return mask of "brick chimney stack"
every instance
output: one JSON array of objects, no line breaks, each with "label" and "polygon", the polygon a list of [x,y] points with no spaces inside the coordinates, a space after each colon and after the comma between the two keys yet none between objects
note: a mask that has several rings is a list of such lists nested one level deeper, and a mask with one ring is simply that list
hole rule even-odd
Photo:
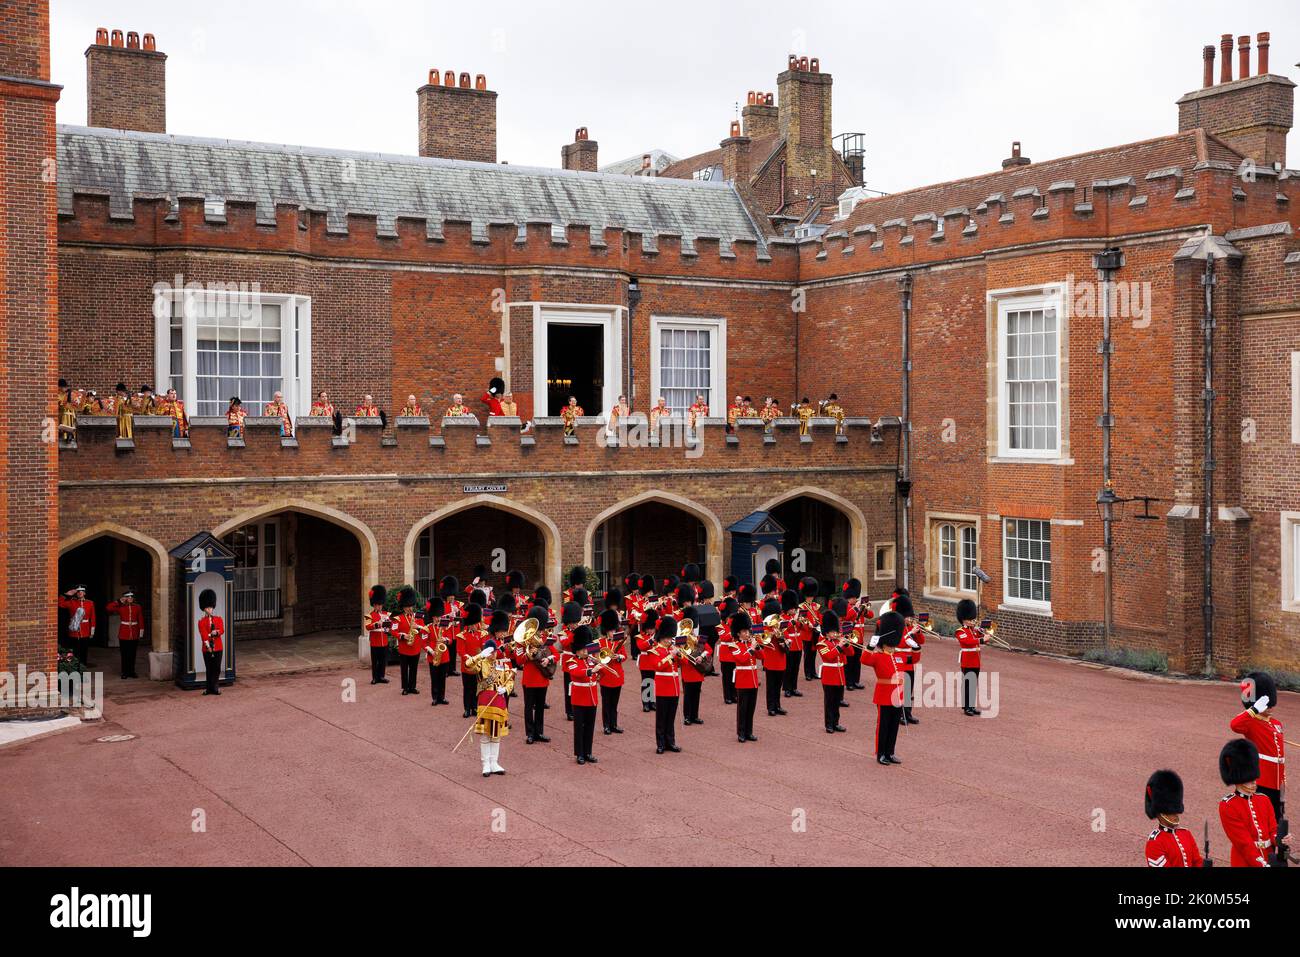
[{"label": "brick chimney stack", "polygon": [[589,139],[587,127],[583,127],[576,129],[574,141],[562,147],[562,165],[564,169],[592,172],[596,172],[598,168],[597,162],[598,148],[597,142]]},{"label": "brick chimney stack", "polygon": [[723,177],[726,181],[734,182],[741,187],[749,187],[752,173],[750,155],[751,137],[742,134],[741,123],[733,120],[730,125],[729,137],[721,141]]},{"label": "brick chimney stack", "polygon": [[1250,66],[1250,36],[1240,36],[1237,41],[1239,76],[1234,81],[1232,65],[1233,35],[1223,34],[1220,41],[1221,83],[1213,85],[1213,47],[1203,49],[1204,72],[1202,88],[1187,94],[1178,101],[1180,132],[1201,128],[1223,141],[1259,166],[1269,167],[1277,163],[1286,165],[1286,138],[1294,123],[1294,81],[1268,72],[1270,33],[1259,33],[1258,38],[1258,70],[1252,77]]},{"label": "brick chimney stack", "polygon": [[430,71],[428,83],[417,90],[419,127],[419,156],[434,157],[491,163],[496,163],[496,92],[488,90],[485,76],[479,73],[471,84],[470,73],[447,71],[442,75],[435,69]]},{"label": "brick chimney stack", "polygon": [[165,70],[166,55],[158,51],[153,34],[144,34],[143,39],[134,31],[125,34],[117,29],[98,28],[95,42],[85,51],[87,71],[87,122],[88,126],[166,133]]},{"label": "brick chimney stack", "polygon": [[[830,74],[821,72],[818,58],[799,57],[792,54],[789,58],[787,69],[778,76],[778,131],[786,140],[787,201],[801,201],[808,195],[819,196],[819,186],[827,185],[833,188],[836,159],[832,131],[832,78]],[[831,197],[823,195],[822,200],[829,201]]]},{"label": "brick chimney stack", "polygon": [[1031,159],[1022,155],[1021,141],[1013,141],[1011,156],[1002,161],[1002,168],[1007,169],[1031,164]]},{"label": "brick chimney stack", "polygon": [[746,104],[741,111],[743,134],[751,138],[760,138],[776,134],[779,130],[779,111],[776,105],[774,93],[766,92],[748,91]]}]

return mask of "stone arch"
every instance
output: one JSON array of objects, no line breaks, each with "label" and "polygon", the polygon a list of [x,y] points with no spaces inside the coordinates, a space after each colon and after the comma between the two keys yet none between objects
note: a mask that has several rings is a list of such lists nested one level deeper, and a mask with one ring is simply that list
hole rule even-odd
[{"label": "stone arch", "polygon": [[723,527],[717,516],[708,508],[680,495],[657,489],[652,489],[614,504],[597,515],[588,526],[584,538],[583,563],[590,568],[593,561],[594,538],[598,527],[609,519],[627,510],[648,502],[656,502],[674,507],[686,512],[701,521],[705,527],[707,544],[704,575],[711,581],[719,584],[724,576],[723,565]]},{"label": "stone arch", "polygon": [[151,602],[152,618],[150,625],[152,648],[155,652],[170,652],[168,624],[170,617],[170,599],[171,559],[166,549],[154,538],[116,523],[105,521],[74,533],[59,542],[59,556],[82,545],[101,537],[110,537],[129,543],[149,553],[151,560]]},{"label": "stone arch", "polygon": [[559,529],[551,519],[540,511],[511,499],[484,493],[449,503],[426,515],[413,524],[407,535],[403,552],[403,582],[412,582],[415,578],[416,544],[420,533],[445,518],[476,507],[494,508],[514,515],[531,523],[540,531],[543,543],[543,582],[553,590],[562,582],[560,536]]},{"label": "stone arch", "polygon": [[859,507],[844,497],[824,489],[811,486],[800,486],[783,492],[760,507],[759,511],[768,511],[796,498],[807,497],[837,509],[848,519],[850,527],[850,562],[853,576],[864,583],[864,588],[868,587],[871,569],[868,543],[866,516]]},{"label": "stone arch", "polygon": [[357,539],[361,550],[362,568],[359,597],[364,608],[370,585],[379,580],[379,555],[377,541],[373,532],[366,524],[346,513],[329,506],[301,499],[285,499],[250,508],[213,529],[211,533],[215,538],[220,538],[245,525],[286,512],[297,512],[319,518],[350,531]]}]

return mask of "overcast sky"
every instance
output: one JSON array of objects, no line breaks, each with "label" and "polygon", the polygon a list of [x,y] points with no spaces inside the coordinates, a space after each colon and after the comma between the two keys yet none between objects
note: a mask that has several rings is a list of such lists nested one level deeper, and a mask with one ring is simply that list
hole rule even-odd
[{"label": "overcast sky", "polygon": [[[748,89],[771,90],[791,51],[820,58],[823,71],[834,74],[834,131],[866,133],[868,185],[888,192],[997,169],[1014,139],[1023,140],[1025,155],[1040,160],[1175,132],[1177,96],[1201,85],[1201,48],[1226,33],[1272,32],[1271,71],[1297,79],[1300,56],[1300,1],[1260,0],[1239,7],[1206,0],[1162,2],[809,3],[798,5],[757,0],[650,4],[369,0],[228,0],[204,4],[154,0],[52,0],[53,79],[65,87],[58,111],[60,123],[85,123],[85,52],[97,26],[153,33],[168,58],[168,132],[409,154],[416,153],[416,91],[432,68],[485,74],[498,94],[498,156],[514,164],[559,166],[561,146],[583,125],[599,143],[601,164],[659,147],[680,157],[717,146]],[[1300,167],[1300,133],[1290,138],[1289,166]]]}]

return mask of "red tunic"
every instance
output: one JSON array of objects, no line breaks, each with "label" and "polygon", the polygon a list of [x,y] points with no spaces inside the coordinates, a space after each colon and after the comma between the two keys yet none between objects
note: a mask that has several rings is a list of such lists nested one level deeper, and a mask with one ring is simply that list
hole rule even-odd
[{"label": "red tunic", "polygon": [[824,639],[817,644],[817,650],[821,659],[821,681],[824,686],[845,686],[844,664],[847,658],[845,651],[830,641]]},{"label": "red tunic", "polygon": [[500,416],[503,414],[501,401],[499,397],[492,395],[491,393],[485,392],[480,400],[485,403],[489,409],[489,415],[494,416]]},{"label": "red tunic", "polygon": [[747,690],[756,689],[760,686],[759,671],[760,655],[751,649],[748,644],[738,644],[735,657],[734,685],[739,690]]},{"label": "red tunic", "polygon": [[423,648],[424,641],[416,636],[420,622],[417,616],[402,614],[392,618],[390,624],[390,631],[398,636],[397,649],[399,654],[405,656],[418,656]]},{"label": "red tunic", "polygon": [[729,623],[724,621],[718,628],[718,655],[720,663],[736,663],[739,649],[738,645],[731,636]]},{"label": "red tunic", "polygon": [[[683,657],[681,661],[681,677],[684,682],[695,684],[702,683],[705,675]],[[702,659],[709,659],[712,654],[712,647],[706,642],[701,642],[697,645],[696,656]]]},{"label": "red tunic", "polygon": [[[1219,813],[1222,826],[1231,846],[1230,862],[1232,867],[1266,867],[1271,845],[1276,837],[1277,826],[1272,805],[1268,798],[1259,794],[1248,794],[1235,790],[1222,799],[1219,806]],[[1261,848],[1256,845],[1256,841],[1267,841],[1270,846]]]},{"label": "red tunic", "polygon": [[648,653],[654,667],[655,677],[655,692],[656,698],[677,697],[681,696],[681,676],[679,671],[678,658],[671,650],[657,648]]},{"label": "red tunic", "polygon": [[487,636],[486,632],[476,627],[471,630],[462,631],[458,638],[458,653],[460,657],[461,672],[472,669],[468,662],[482,651],[484,642]]},{"label": "red tunic", "polygon": [[564,670],[570,677],[570,700],[574,707],[595,707],[598,703],[598,683],[593,662],[589,659],[581,659],[577,657],[571,657]]},{"label": "red tunic", "polygon": [[377,610],[373,609],[365,616],[363,626],[368,634],[370,648],[386,647],[389,639],[386,617],[382,609]]},{"label": "red tunic", "polygon": [[981,667],[981,656],[980,649],[985,640],[983,633],[979,628],[972,626],[957,629],[956,638],[960,646],[959,655],[959,667],[977,669]]},{"label": "red tunic", "polygon": [[[96,625],[95,608],[94,603],[87,600],[79,600],[71,598],[61,597],[58,602],[59,607],[68,610],[70,614],[68,634],[72,637],[86,639],[91,637]],[[79,628],[74,629],[70,627],[78,609],[82,609],[83,615]]]},{"label": "red tunic", "polygon": [[602,651],[608,651],[615,657],[608,666],[599,671],[599,684],[604,688],[613,688],[622,687],[625,682],[625,675],[623,663],[625,645],[620,641],[606,637],[599,640]]},{"label": "red tunic", "polygon": [[137,603],[120,603],[116,601],[108,602],[107,611],[119,615],[119,624],[118,637],[119,641],[128,641],[139,640],[143,634],[143,614],[141,606]]},{"label": "red tunic", "polygon": [[1147,865],[1154,868],[1171,867],[1201,867],[1203,862],[1202,855],[1191,832],[1185,827],[1170,827],[1161,823],[1147,838],[1145,854]]},{"label": "red tunic", "polygon": [[894,656],[891,652],[883,650],[863,652],[863,662],[873,668],[877,679],[873,694],[873,702],[878,705],[902,707],[902,684],[898,674]]},{"label": "red tunic", "polygon": [[1285,741],[1282,723],[1275,718],[1259,716],[1251,709],[1247,709],[1232,719],[1230,729],[1255,744],[1259,752],[1260,768],[1259,786],[1281,790],[1285,780]]},{"label": "red tunic", "polygon": [[205,616],[198,621],[198,633],[206,651],[220,652],[224,650],[223,638],[224,632],[224,623],[221,617],[215,615]]},{"label": "red tunic", "polygon": [[[896,660],[899,664],[899,671],[912,672],[922,656],[920,647],[914,649],[906,644],[909,638],[919,646],[924,644],[925,638],[920,626],[913,625],[905,630],[902,642],[897,650]],[[977,665],[967,667],[978,667]]]},{"label": "red tunic", "polygon": [[[550,680],[534,661],[524,651],[515,651],[513,655],[515,662],[523,667],[522,681],[524,688],[544,688],[549,686]],[[541,652],[541,656],[544,661],[555,658],[553,647],[548,643]]]}]

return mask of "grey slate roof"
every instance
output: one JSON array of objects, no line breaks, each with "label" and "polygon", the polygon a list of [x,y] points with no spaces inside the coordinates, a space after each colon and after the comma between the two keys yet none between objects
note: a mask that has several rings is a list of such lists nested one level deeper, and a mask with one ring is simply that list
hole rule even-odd
[{"label": "grey slate roof", "polygon": [[168,135],[61,125],[58,132],[59,210],[71,214],[74,192],[107,194],[111,216],[131,218],[133,197],[188,197],[255,202],[258,221],[274,222],[277,201],[326,212],[329,229],[344,230],[348,213],[375,214],[380,235],[393,235],[397,216],[426,218],[431,235],[438,235],[443,221],[472,222],[475,237],[485,237],[488,223],[580,225],[620,227],[653,235],[718,238],[726,245],[737,239],[763,241],[731,184],[595,173]]}]

